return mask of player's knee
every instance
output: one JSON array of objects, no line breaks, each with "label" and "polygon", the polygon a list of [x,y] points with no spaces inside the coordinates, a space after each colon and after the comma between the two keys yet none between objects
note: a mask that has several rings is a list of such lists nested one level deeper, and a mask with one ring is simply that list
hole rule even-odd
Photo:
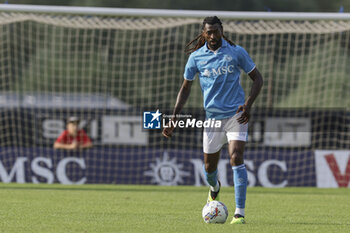
[{"label": "player's knee", "polygon": [[205,170],[207,173],[211,173],[214,172],[217,168],[215,164],[209,163],[205,163],[205,167],[204,165],[205,169]]},{"label": "player's knee", "polygon": [[243,153],[242,153],[238,151],[234,151],[230,156],[230,160],[231,166],[237,166],[243,164],[244,160],[243,157]]}]

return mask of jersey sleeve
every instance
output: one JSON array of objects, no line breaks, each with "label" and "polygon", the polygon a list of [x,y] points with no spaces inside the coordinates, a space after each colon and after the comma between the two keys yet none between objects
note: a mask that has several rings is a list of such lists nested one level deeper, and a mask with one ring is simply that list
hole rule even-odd
[{"label": "jersey sleeve", "polygon": [[191,54],[188,59],[187,63],[185,67],[184,75],[184,79],[189,80],[191,81],[195,79],[195,76],[198,71],[198,70],[193,54]]},{"label": "jersey sleeve", "polygon": [[245,49],[239,46],[238,47],[239,61],[239,65],[241,69],[243,69],[246,74],[250,73],[256,66],[252,59],[249,55]]},{"label": "jersey sleeve", "polygon": [[82,142],[82,144],[91,143],[91,140],[84,130],[81,130],[80,133],[81,138]]},{"label": "jersey sleeve", "polygon": [[55,142],[60,143],[66,143],[67,139],[66,141],[67,133],[67,131],[65,131],[67,130],[63,131],[59,137],[57,138]]}]

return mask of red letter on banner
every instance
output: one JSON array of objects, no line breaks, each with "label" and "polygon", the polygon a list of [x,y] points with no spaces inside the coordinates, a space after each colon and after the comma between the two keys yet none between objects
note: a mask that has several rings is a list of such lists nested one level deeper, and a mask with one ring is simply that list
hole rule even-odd
[{"label": "red letter on banner", "polygon": [[341,175],[341,173],[336,160],[333,154],[328,154],[330,155],[325,155],[325,158],[335,178],[337,182],[339,187],[348,187],[348,185],[350,181],[350,156],[349,158],[346,167],[344,176],[342,173]]}]

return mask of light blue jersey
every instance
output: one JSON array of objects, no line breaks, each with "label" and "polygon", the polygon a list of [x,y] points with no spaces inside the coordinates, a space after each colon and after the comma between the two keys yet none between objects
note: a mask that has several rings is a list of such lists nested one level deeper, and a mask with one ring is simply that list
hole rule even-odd
[{"label": "light blue jersey", "polygon": [[207,43],[190,55],[185,67],[184,78],[188,80],[194,80],[196,73],[199,73],[200,84],[204,98],[204,103],[203,103],[207,118],[222,119],[232,117],[236,112],[239,106],[245,104],[245,95],[243,89],[240,84],[240,70],[242,69],[247,73],[251,72],[256,66],[246,51],[241,47],[237,45],[230,45],[226,40],[222,39],[222,46],[215,52],[208,50]]}]

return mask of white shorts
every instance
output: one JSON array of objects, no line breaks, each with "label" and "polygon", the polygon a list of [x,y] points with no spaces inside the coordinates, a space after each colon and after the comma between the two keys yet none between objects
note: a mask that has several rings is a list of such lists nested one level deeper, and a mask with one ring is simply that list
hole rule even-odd
[{"label": "white shorts", "polygon": [[242,113],[241,112],[236,114],[230,118],[220,120],[221,122],[221,127],[219,128],[210,127],[204,128],[203,137],[203,151],[208,154],[215,153],[219,151],[224,144],[230,141],[234,140],[243,141],[247,141],[248,137],[248,124],[239,124],[237,120]]}]

